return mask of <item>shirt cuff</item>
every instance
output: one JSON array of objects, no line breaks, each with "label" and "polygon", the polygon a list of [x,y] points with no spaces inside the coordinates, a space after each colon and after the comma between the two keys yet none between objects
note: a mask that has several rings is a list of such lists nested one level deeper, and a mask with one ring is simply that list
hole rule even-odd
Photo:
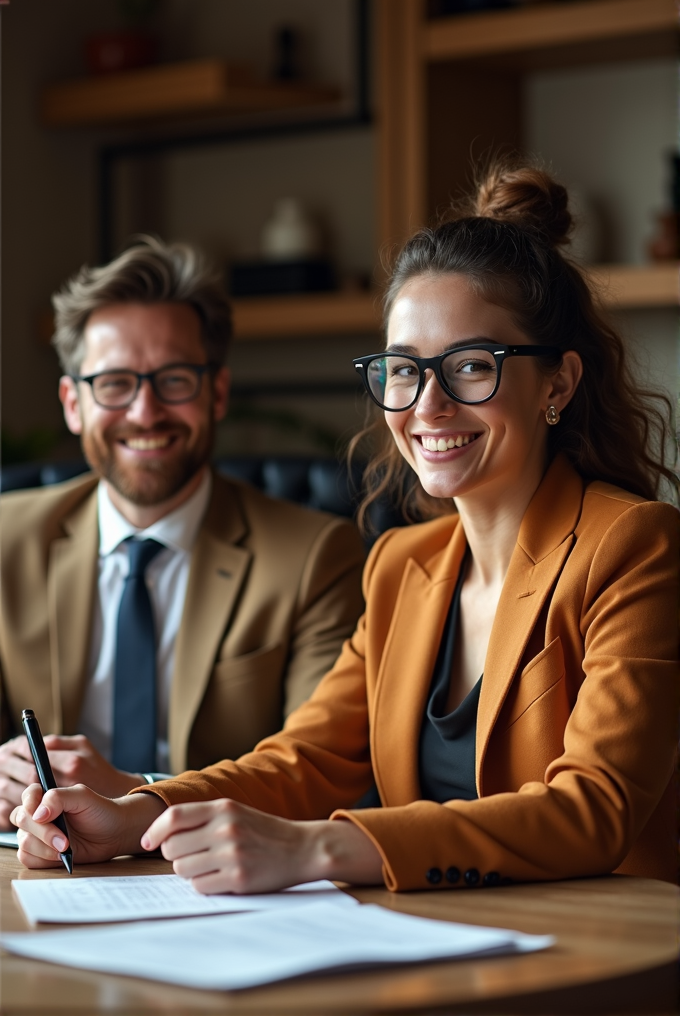
[{"label": "shirt cuff", "polygon": [[152,784],[173,778],[172,774],[156,772],[151,772],[140,774],[147,784]]}]

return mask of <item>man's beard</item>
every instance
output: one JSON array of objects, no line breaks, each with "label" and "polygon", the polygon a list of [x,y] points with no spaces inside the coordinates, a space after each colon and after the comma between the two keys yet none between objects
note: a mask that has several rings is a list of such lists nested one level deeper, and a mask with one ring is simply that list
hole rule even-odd
[{"label": "man's beard", "polygon": [[[122,466],[115,453],[115,445],[118,440],[143,435],[148,438],[149,431],[140,432],[132,431],[128,428],[118,433],[111,431],[103,438],[98,439],[85,429],[82,434],[81,442],[84,455],[92,469],[105,480],[124,498],[134,504],[147,507],[163,503],[179,492],[209,460],[213,443],[215,424],[210,417],[207,427],[198,434],[192,447],[188,447],[182,456],[168,456],[167,460],[151,461],[134,466]],[[186,440],[190,435],[189,428],[180,422],[169,425],[158,424],[153,431],[154,435],[169,431]]]}]

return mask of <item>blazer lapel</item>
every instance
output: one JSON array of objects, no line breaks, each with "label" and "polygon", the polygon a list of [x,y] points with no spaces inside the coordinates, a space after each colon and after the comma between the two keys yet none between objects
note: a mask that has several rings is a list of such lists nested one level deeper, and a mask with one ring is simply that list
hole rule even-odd
[{"label": "blazer lapel", "polygon": [[86,678],[98,560],[98,527],[96,485],[93,491],[62,523],[67,535],[52,542],[50,546],[47,584],[50,645],[50,660],[53,719],[51,730],[55,732],[71,733],[76,731],[80,713]]},{"label": "blazer lapel", "polygon": [[406,804],[419,799],[418,758],[419,734],[427,696],[448,610],[466,545],[464,529],[457,523],[448,545],[427,570],[410,558],[405,568],[377,679],[374,712],[377,722],[373,725],[371,750],[376,781],[383,803],[390,806]]},{"label": "blazer lapel", "polygon": [[170,764],[174,773],[185,770],[189,736],[196,714],[205,692],[224,633],[229,623],[251,561],[251,551],[235,544],[247,533],[247,525],[229,485],[215,475],[212,496],[192,553],[190,571],[182,619],[177,638],[169,711]]},{"label": "blazer lapel", "polygon": [[479,704],[476,737],[476,775],[478,794],[483,795],[482,772],[484,757],[495,722],[519,666],[530,636],[545,602],[557,580],[573,544],[573,533],[580,515],[583,496],[583,481],[561,454],[552,463],[526,511],[501,594],[488,646]]}]

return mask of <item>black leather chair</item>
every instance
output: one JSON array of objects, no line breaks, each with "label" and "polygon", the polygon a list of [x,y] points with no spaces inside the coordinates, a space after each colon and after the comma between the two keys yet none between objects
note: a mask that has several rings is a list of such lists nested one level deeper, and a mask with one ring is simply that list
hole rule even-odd
[{"label": "black leather chair", "polygon": [[[330,459],[310,457],[260,456],[218,458],[214,464],[219,473],[248,482],[274,497],[292,501],[317,509],[352,518],[360,499],[361,483],[361,469],[358,465],[351,474],[345,463]],[[6,464],[0,468],[0,491],[34,488],[65,481],[86,472],[88,467],[84,460],[45,463]],[[369,511],[371,534],[366,542],[370,545],[386,529],[405,524],[399,511],[383,499],[373,504]]]},{"label": "black leather chair", "polygon": [[2,465],[0,469],[0,492],[4,493],[12,490],[35,488],[65,481],[75,477],[87,471],[89,467],[84,460],[44,463],[26,463]]}]

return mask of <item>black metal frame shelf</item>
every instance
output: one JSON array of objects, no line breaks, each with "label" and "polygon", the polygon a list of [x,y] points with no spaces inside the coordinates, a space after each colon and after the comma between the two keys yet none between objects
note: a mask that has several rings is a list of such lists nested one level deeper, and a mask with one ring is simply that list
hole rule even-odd
[{"label": "black metal frame shelf", "polygon": [[354,111],[350,114],[239,127],[202,127],[193,131],[181,133],[166,132],[149,137],[120,141],[102,147],[98,154],[98,225],[100,262],[104,263],[113,256],[115,207],[115,169],[120,160],[127,158],[141,158],[173,151],[224,145],[265,138],[284,138],[347,130],[370,125],[373,119],[370,106],[369,89],[370,59],[369,0],[355,0],[355,54],[356,100]]}]

